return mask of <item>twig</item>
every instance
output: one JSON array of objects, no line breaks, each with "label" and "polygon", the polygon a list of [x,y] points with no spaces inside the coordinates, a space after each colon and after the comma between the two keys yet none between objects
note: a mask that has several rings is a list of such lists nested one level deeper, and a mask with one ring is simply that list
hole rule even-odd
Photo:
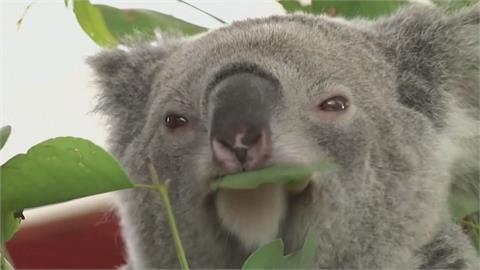
[{"label": "twig", "polygon": [[153,186],[138,184],[134,185],[144,188],[150,188],[155,187],[156,191],[160,193],[163,204],[166,211],[168,221],[175,245],[176,250],[178,258],[180,265],[183,270],[188,270],[189,268],[179,233],[177,228],[175,219],[169,198],[168,192],[170,180],[167,180],[163,183],[161,183],[157,172],[153,164],[149,158],[147,164],[149,172],[149,176],[154,184]]},{"label": "twig", "polygon": [[17,31],[19,31],[23,22],[24,19],[27,13],[31,7],[36,1],[36,0],[28,4],[24,10],[24,11],[21,17],[18,19],[16,25],[17,23]]},{"label": "twig", "polygon": [[7,250],[6,249],[4,245],[2,245],[0,249],[0,269],[3,270],[14,270],[14,268],[10,261],[12,261]]},{"label": "twig", "polygon": [[159,177],[157,172],[150,158],[147,158],[147,168],[148,166],[149,175],[151,179],[155,186],[156,185],[161,185]]},{"label": "twig", "polygon": [[206,14],[206,15],[211,17],[221,23],[226,24],[227,24],[227,22],[210,13],[203,10],[185,1],[181,0],[176,0],[179,2],[189,6],[201,12],[202,13]]}]

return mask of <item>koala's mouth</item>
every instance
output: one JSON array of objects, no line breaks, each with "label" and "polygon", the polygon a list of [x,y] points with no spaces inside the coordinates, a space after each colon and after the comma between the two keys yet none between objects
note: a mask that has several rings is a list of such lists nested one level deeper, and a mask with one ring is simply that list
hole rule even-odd
[{"label": "koala's mouth", "polygon": [[253,171],[250,171],[227,175],[226,176],[214,178],[210,185],[211,190],[222,189],[245,190],[253,190],[258,188],[263,185],[269,184],[278,185],[284,185],[287,191],[298,192],[303,190],[307,185],[316,169],[314,166],[300,165],[275,165],[269,167]]},{"label": "koala's mouth", "polygon": [[280,169],[275,167],[228,176],[227,178],[217,179],[212,182],[213,189],[215,189],[215,205],[218,216],[223,227],[228,231],[237,237],[247,250],[253,250],[269,242],[278,236],[279,230],[287,212],[288,204],[288,197],[292,195],[301,196],[307,189],[311,182],[312,173],[305,168],[299,167],[284,166]]}]

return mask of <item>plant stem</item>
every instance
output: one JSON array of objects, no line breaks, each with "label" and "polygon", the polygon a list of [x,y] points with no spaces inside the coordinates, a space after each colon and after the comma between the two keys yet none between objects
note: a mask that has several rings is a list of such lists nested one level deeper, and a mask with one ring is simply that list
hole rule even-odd
[{"label": "plant stem", "polygon": [[36,1],[37,0],[30,2],[26,7],[24,10],[23,14],[21,15],[20,19],[17,20],[17,31],[19,31],[25,17],[27,13],[31,7]]},{"label": "plant stem", "polygon": [[156,185],[161,185],[160,180],[160,179],[156,170],[150,158],[148,159],[147,160],[147,165],[149,173],[149,175],[151,179],[155,186]]},{"label": "plant stem", "polygon": [[178,230],[176,224],[174,216],[170,202],[168,192],[168,182],[165,184],[155,185],[158,191],[161,195],[162,200],[166,211],[168,220],[172,234],[175,244],[176,250],[180,265],[183,270],[188,270],[189,268],[188,264],[183,247]]},{"label": "plant stem", "polygon": [[221,23],[226,24],[227,24],[227,22],[221,19],[216,16],[201,9],[185,1],[181,0],[176,0],[179,2],[189,6],[207,15]]},{"label": "plant stem", "polygon": [[2,245],[0,249],[0,269],[3,270],[14,270],[14,268],[11,263],[12,260],[11,259],[4,245]]},{"label": "plant stem", "polygon": [[183,270],[188,270],[189,268],[185,253],[183,247],[179,233],[177,228],[175,219],[171,205],[168,193],[169,185],[169,180],[167,180],[163,183],[161,183],[157,172],[153,164],[149,158],[147,164],[149,172],[149,176],[154,184],[153,186],[148,185],[140,184],[135,184],[136,187],[152,189],[150,188],[154,187],[156,191],[160,193],[161,197],[167,216],[168,221],[172,235],[175,245],[176,251],[180,265]]}]

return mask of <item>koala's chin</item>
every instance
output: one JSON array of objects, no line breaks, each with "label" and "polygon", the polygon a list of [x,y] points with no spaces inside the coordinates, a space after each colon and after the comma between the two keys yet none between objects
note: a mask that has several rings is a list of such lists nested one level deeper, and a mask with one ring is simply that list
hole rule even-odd
[{"label": "koala's chin", "polygon": [[221,190],[217,193],[216,204],[217,212],[223,226],[230,232],[238,238],[247,250],[253,250],[269,242],[275,238],[279,231],[280,225],[285,216],[287,208],[287,196],[286,191],[281,185],[270,184],[263,185],[253,190]]}]

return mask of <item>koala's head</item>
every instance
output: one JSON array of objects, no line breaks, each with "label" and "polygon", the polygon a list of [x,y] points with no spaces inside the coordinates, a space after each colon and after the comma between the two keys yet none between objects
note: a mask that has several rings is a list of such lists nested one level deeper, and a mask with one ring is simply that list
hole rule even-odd
[{"label": "koala's head", "polygon": [[[111,146],[135,182],[149,182],[144,160],[150,156],[163,179],[171,179],[172,199],[182,222],[193,224],[204,222],[213,229],[233,234],[243,248],[252,249],[278,236],[297,244],[308,228],[314,225],[320,233],[338,226],[336,235],[319,235],[340,242],[355,233],[361,236],[366,230],[380,235],[387,231],[376,227],[376,222],[387,217],[391,226],[404,226],[406,221],[415,219],[427,229],[440,214],[429,206],[443,203],[447,182],[439,145],[443,136],[449,104],[442,88],[449,84],[449,76],[459,76],[464,72],[457,62],[459,57],[472,62],[462,51],[448,49],[462,42],[455,30],[473,23],[468,16],[447,19],[439,12],[423,8],[418,11],[407,9],[395,17],[374,23],[360,22],[356,24],[320,17],[297,15],[243,21],[191,38],[164,38],[153,44],[140,44],[126,50],[105,51],[90,60],[103,88],[99,108],[111,117]],[[335,172],[314,174],[307,184],[292,191],[280,185],[266,185],[252,191],[222,190],[212,193],[208,186],[217,176],[283,164],[315,164],[327,158],[336,164]],[[405,238],[391,233],[392,241],[409,241]],[[367,246],[372,237],[366,236],[362,245]]]}]

